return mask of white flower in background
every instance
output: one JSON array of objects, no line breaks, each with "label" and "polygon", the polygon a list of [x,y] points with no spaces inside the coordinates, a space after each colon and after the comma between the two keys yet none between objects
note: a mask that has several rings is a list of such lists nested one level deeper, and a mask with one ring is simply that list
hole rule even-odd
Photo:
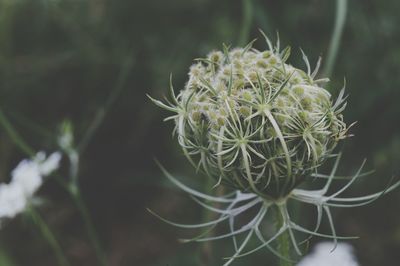
[{"label": "white flower in background", "polygon": [[0,184],[0,218],[14,218],[17,214],[22,212],[25,208],[27,203],[26,198],[24,192],[22,188],[19,184],[15,183],[8,184]]},{"label": "white flower in background", "polygon": [[48,157],[47,160],[43,160],[46,158],[44,157],[42,161],[39,165],[41,174],[44,176],[46,176],[50,174],[57,169],[58,169],[60,160],[62,156],[61,153],[57,152],[55,152]]},{"label": "white flower in background", "polygon": [[40,174],[38,162],[34,161],[25,159],[19,163],[17,167],[11,172],[12,178],[10,185],[13,184],[19,185],[26,196],[32,195],[42,184],[42,178]]},{"label": "white flower in background", "polygon": [[314,247],[314,251],[310,254],[302,259],[297,266],[359,266],[353,253],[353,248],[351,245],[344,243],[339,243],[336,249],[332,252],[332,243],[327,242],[323,242]]},{"label": "white flower in background", "polygon": [[39,189],[43,182],[43,177],[49,175],[59,167],[59,163],[61,159],[61,154],[58,152],[52,153],[46,160],[46,156],[44,152],[39,152],[33,160],[25,159],[19,163],[17,167],[11,173],[12,178],[10,184],[0,184],[0,218],[12,218],[23,211],[35,192]]}]

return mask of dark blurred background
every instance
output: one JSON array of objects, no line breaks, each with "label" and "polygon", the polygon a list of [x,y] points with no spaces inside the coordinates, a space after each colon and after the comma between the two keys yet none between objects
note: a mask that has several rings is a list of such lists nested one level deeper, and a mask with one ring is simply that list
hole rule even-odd
[{"label": "dark blurred background", "polygon": [[[0,0],[0,106],[5,115],[24,139],[37,150],[53,151],[57,148],[56,139],[60,124],[67,118],[73,123],[76,143],[83,143],[79,178],[83,197],[105,250],[109,265],[221,265],[221,258],[231,255],[233,247],[230,241],[218,241],[207,247],[212,258],[205,263],[202,255],[207,249],[198,244],[179,244],[177,238],[194,235],[197,231],[182,231],[165,224],[146,212],[146,206],[175,221],[196,222],[204,216],[202,209],[187,196],[168,182],[154,162],[155,156],[167,169],[192,186],[201,190],[202,176],[196,176],[179,149],[176,139],[170,135],[174,124],[161,122],[167,114],[150,103],[145,93],[160,99],[167,91],[171,71],[176,91],[183,87],[192,60],[220,47],[222,43],[241,45],[260,35],[257,28],[263,29],[273,40],[277,30],[284,46],[291,45],[293,54],[289,62],[302,68],[300,47],[307,53],[313,66],[320,55],[326,58],[334,25],[335,1],[189,0]],[[369,169],[375,169],[374,174],[357,182],[349,194],[360,195],[381,190],[400,169],[400,2],[396,0],[349,0],[347,18],[329,89],[336,96],[346,80],[349,104],[345,112],[346,122],[359,121],[351,130],[354,135],[344,146],[344,158],[339,173],[352,174],[365,157]],[[340,235],[359,235],[361,239],[352,241],[361,264],[365,266],[380,265],[395,266],[400,264],[400,216],[399,207],[400,191],[396,191],[369,206],[333,211]],[[52,178],[38,193],[46,201],[38,209],[54,232],[71,265],[98,265],[80,216],[68,193]],[[4,224],[0,232],[0,265],[57,265],[54,255],[36,228],[23,215]],[[12,169],[24,155],[2,128],[0,132],[0,180],[7,183]],[[266,250],[237,261],[233,265],[274,265],[276,259]],[[303,216],[311,222],[315,219],[312,213],[305,211]],[[266,48],[260,37],[255,47]],[[93,127],[93,134],[86,133]]]}]

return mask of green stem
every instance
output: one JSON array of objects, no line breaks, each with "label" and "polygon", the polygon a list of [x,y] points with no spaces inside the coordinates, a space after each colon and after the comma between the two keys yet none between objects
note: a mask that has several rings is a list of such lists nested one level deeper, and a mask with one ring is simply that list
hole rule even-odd
[{"label": "green stem", "polygon": [[53,250],[55,254],[59,265],[65,266],[69,266],[70,265],[66,259],[63,253],[62,249],[51,230],[39,213],[32,207],[28,207],[27,212],[30,216],[35,225],[38,226],[43,236],[49,244]]},{"label": "green stem", "polygon": [[[278,237],[277,242],[278,240],[278,245],[277,250],[282,256],[288,259],[290,258],[290,243],[289,234],[286,230],[282,235]],[[277,230],[279,230],[283,225],[283,218],[281,213],[278,207],[276,209],[276,218]],[[290,266],[294,265],[289,261],[281,258],[280,259],[279,265],[282,266]]]},{"label": "green stem", "polygon": [[72,148],[66,151],[70,161],[70,175],[69,180],[68,191],[74,201],[77,208],[80,213],[82,218],[91,243],[94,249],[97,258],[100,264],[104,266],[106,265],[105,253],[104,253],[97,234],[86,206],[82,198],[78,183],[79,169],[80,158],[78,152]]},{"label": "green stem", "polygon": [[105,253],[104,253],[96,232],[96,231],[92,222],[88,211],[82,199],[81,194],[78,187],[76,186],[70,186],[69,191],[80,213],[84,223],[86,230],[88,233],[89,238],[94,249],[95,250],[96,256],[100,264],[101,265],[105,266],[107,265],[106,260]]},{"label": "green stem", "polygon": [[79,168],[80,158],[78,153],[74,148],[69,148],[63,151],[67,154],[70,164],[70,172],[68,182],[66,182],[58,176],[56,176],[56,179],[61,186],[69,193],[81,216],[90,241],[94,249],[97,258],[100,264],[101,265],[106,266],[106,257],[101,245],[95,229],[86,206],[83,201],[79,187]]},{"label": "green stem", "polygon": [[[207,241],[201,245],[200,252],[200,265],[205,266],[213,265],[213,248],[212,241]],[[207,209],[203,209],[202,214],[202,221],[205,222],[209,221],[215,218],[213,214],[209,211]],[[213,190],[211,189],[215,184],[215,180],[209,177],[208,179],[207,177],[207,182],[205,182],[204,191],[210,192]],[[207,237],[211,237],[212,236],[212,232],[207,233]]]},{"label": "green stem", "polygon": [[324,67],[323,75],[329,77],[332,73],[335,63],[343,32],[344,25],[346,20],[347,6],[347,0],[336,0],[336,10],[334,30],[331,37],[328,53],[327,59],[326,63]]}]

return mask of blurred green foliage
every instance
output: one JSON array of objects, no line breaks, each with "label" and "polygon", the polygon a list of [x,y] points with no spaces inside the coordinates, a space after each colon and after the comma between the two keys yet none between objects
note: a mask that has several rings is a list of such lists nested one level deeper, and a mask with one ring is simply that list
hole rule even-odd
[{"label": "blurred green foliage", "polygon": [[[110,265],[194,265],[201,255],[194,255],[200,248],[194,244],[183,246],[177,243],[176,238],[189,232],[182,232],[161,223],[144,210],[147,206],[176,221],[194,221],[200,217],[200,208],[164,180],[153,161],[154,156],[194,186],[202,182],[193,178],[193,171],[183,157],[170,133],[173,124],[160,123],[165,114],[151,104],[144,95],[148,93],[158,98],[166,93],[170,71],[174,74],[174,84],[177,89],[183,86],[191,61],[224,43],[237,45],[259,35],[256,30],[260,28],[273,37],[278,30],[284,45],[291,44],[293,52],[300,46],[315,63],[319,55],[326,56],[334,22],[335,1],[189,0],[85,0],[0,0],[0,107],[21,135],[36,149],[55,150],[59,124],[67,118],[73,122],[78,142],[89,135],[82,159],[81,181],[84,196],[106,249]],[[369,159],[369,167],[377,169],[373,175],[358,182],[352,193],[360,195],[383,188],[392,175],[399,175],[400,163],[400,46],[400,2],[396,0],[349,1],[347,20],[329,89],[335,96],[346,80],[349,103],[345,114],[347,121],[359,121],[352,131],[355,135],[344,147],[345,159],[341,169],[342,173],[352,173],[365,156]],[[396,191],[370,206],[335,212],[341,234],[362,236],[354,244],[362,265],[397,265],[400,260],[400,215],[398,208],[400,193]],[[58,237],[72,265],[96,265],[94,254],[83,232],[82,222],[69,198],[56,182],[49,182],[39,194],[48,200],[40,210]],[[14,265],[3,261],[15,260],[15,265],[55,265],[55,259],[37,232],[22,216],[3,225],[0,236],[1,244],[0,265]],[[2,129],[0,135],[0,180],[8,181],[10,171],[23,156]],[[221,241],[212,245],[216,264],[232,252],[232,244]],[[235,265],[258,265],[274,259],[266,252],[260,252],[253,256],[237,261]],[[295,52],[289,62],[302,67],[300,52]],[[89,128],[95,128],[92,134],[87,135]],[[264,47],[259,40],[255,47]]]}]

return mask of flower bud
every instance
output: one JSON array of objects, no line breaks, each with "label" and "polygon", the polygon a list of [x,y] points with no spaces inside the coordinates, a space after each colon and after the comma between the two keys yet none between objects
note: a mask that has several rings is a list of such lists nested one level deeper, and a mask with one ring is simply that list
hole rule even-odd
[{"label": "flower bud", "polygon": [[[212,52],[204,59],[190,67],[189,80],[174,100],[176,105],[168,109],[176,109],[175,120],[180,144],[191,161],[220,183],[230,186],[243,192],[252,192],[267,198],[281,198],[287,195],[322,163],[328,157],[339,140],[346,135],[347,128],[341,113],[344,99],[340,98],[338,102],[333,102],[328,91],[313,80],[315,73],[311,74],[309,69],[305,72],[286,63],[289,49],[281,53],[273,47],[265,51],[254,50],[249,45],[244,48]],[[206,105],[208,111],[198,108]]]}]

